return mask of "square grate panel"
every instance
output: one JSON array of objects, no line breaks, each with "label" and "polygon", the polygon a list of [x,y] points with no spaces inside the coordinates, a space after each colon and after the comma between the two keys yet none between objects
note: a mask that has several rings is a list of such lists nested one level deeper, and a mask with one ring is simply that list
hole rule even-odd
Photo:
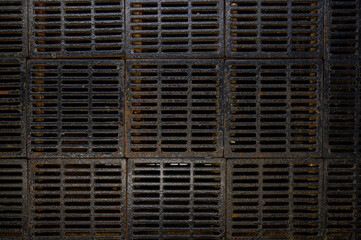
[{"label": "square grate panel", "polygon": [[226,62],[226,88],[227,96],[225,140],[225,157],[302,157],[321,156],[321,94],[322,72],[322,60],[232,60]]},{"label": "square grate panel", "polygon": [[327,14],[326,17],[326,47],[327,57],[330,59],[361,59],[361,19],[361,4],[359,0],[328,0],[326,3]]},{"label": "square grate panel", "polygon": [[222,106],[223,62],[216,60],[134,60],[127,62],[127,81],[126,92],[127,104],[126,127],[127,131],[126,150],[127,157],[194,157],[198,156],[223,157]]},{"label": "square grate panel", "polygon": [[80,159],[66,160],[31,160],[30,174],[30,221],[31,239],[125,239],[126,201],[126,179],[125,160],[96,160]]},{"label": "square grate panel", "polygon": [[227,57],[321,57],[323,53],[323,0],[312,0],[308,1],[300,0],[277,0],[273,1],[257,0],[243,1],[245,0],[226,0],[226,45]]},{"label": "square grate panel", "polygon": [[0,239],[27,239],[27,161],[24,159],[0,159]]},{"label": "square grate panel", "polygon": [[20,59],[1,59],[0,62],[0,157],[26,157],[25,126],[25,79],[26,75],[25,66],[25,61]]},{"label": "square grate panel", "polygon": [[339,160],[325,160],[325,200],[326,222],[325,226],[326,230],[325,239],[332,240],[361,239],[361,176],[361,160],[343,159]]},{"label": "square grate panel", "polygon": [[227,174],[227,239],[287,239],[302,240],[306,239],[315,240],[322,239],[321,233],[322,217],[322,195],[323,173],[322,160],[282,160],[264,159],[240,160],[233,159],[228,161]]},{"label": "square grate panel", "polygon": [[215,160],[209,159],[205,160],[191,159],[193,160],[181,159],[160,159],[156,160],[148,159],[132,159],[128,163],[128,237],[133,240],[148,239],[202,239],[206,240],[217,239],[224,239],[225,189],[225,161],[222,159]]},{"label": "square grate panel", "polygon": [[159,57],[163,58],[172,57],[220,57],[224,56],[224,50],[223,29],[224,25],[223,20],[224,3],[220,0],[176,0],[168,1],[146,0],[129,0],[127,3],[127,17],[128,21],[127,28],[127,56],[133,58],[150,58]]},{"label": "square grate panel", "polygon": [[26,57],[28,54],[28,37],[27,14],[27,0],[2,0],[0,3],[0,57]]},{"label": "square grate panel", "polygon": [[28,138],[28,156],[34,157],[118,157],[123,155],[124,146],[123,111],[123,62],[119,60],[33,60],[28,64],[29,80],[29,108],[28,127],[29,131]]},{"label": "square grate panel", "polygon": [[116,56],[123,55],[123,50],[124,4],[123,0],[86,0],[82,1],[68,0],[30,0],[30,44],[31,51],[30,54],[33,57],[70,57],[93,56]]},{"label": "square grate panel", "polygon": [[360,133],[361,129],[361,98],[360,89],[361,73],[360,69],[361,63],[360,61],[326,61],[325,82],[325,88],[324,117],[325,121],[324,128],[324,155],[330,157],[361,156],[361,137]]}]

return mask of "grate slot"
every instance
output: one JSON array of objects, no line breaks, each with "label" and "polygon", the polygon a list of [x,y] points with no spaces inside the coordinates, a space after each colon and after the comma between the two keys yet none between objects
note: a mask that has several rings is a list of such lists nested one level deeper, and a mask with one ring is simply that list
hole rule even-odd
[{"label": "grate slot", "polygon": [[227,45],[226,49],[228,57],[321,57],[323,54],[323,0],[317,0],[305,1],[303,0],[294,0],[290,1],[284,0],[269,1],[261,0],[251,0],[249,1],[237,0],[226,1],[226,39]]},{"label": "grate slot", "polygon": [[226,61],[227,91],[226,126],[225,153],[226,157],[294,157],[321,156],[321,100],[322,64],[320,60],[244,60]]},{"label": "grate slot", "polygon": [[227,179],[227,223],[228,239],[293,239],[297,240],[310,239],[316,240],[321,239],[322,205],[322,177],[323,171],[322,160],[266,160],[261,159],[257,160],[238,160],[232,159],[228,160]]},{"label": "grate slot", "polygon": [[0,239],[27,239],[27,161],[24,159],[11,159],[6,160],[1,158],[0,163]]},{"label": "grate slot", "polygon": [[361,16],[361,6],[359,0],[347,0],[343,1],[339,0],[330,0],[326,2],[327,15],[326,22],[327,33],[326,36],[326,47],[327,55],[328,59],[360,59],[361,43],[361,30],[360,32],[361,22],[360,20]]},{"label": "grate slot", "polygon": [[127,114],[126,118],[127,130],[127,157],[171,157],[180,156],[184,157],[207,156],[223,156],[222,111],[222,93],[223,66],[222,62],[217,60],[174,60],[170,61],[164,60],[135,60],[127,62]]},{"label": "grate slot", "polygon": [[176,0],[168,2],[154,1],[131,0],[127,2],[127,19],[129,19],[129,24],[127,24],[127,29],[129,36],[127,39],[127,56],[133,58],[151,58],[158,57],[162,58],[183,57],[220,57],[224,55],[223,25],[223,17],[224,5],[223,1],[217,0],[212,1],[206,0]]},{"label": "grate slot", "polygon": [[125,201],[126,197],[125,164],[125,160],[90,160],[86,159],[80,160],[66,160],[32,160],[30,172],[30,201],[31,235],[32,239],[119,239],[125,239]]},{"label": "grate slot", "polygon": [[361,193],[361,164],[360,160],[342,159],[337,160],[325,160],[325,202],[326,222],[325,226],[326,230],[325,237],[330,240],[337,239],[361,239],[361,216],[360,212],[361,208],[361,203],[360,199]]},{"label": "grate slot", "polygon": [[81,1],[55,0],[30,0],[30,18],[31,22],[30,26],[31,36],[30,34],[31,57],[71,57],[94,56],[118,56],[123,55],[124,4],[122,0],[87,0]]},{"label": "grate slot", "polygon": [[102,157],[118,157],[123,155],[124,144],[123,123],[123,63],[118,60],[96,60],[92,61],[56,60],[32,60],[28,67],[30,83],[30,90],[29,108],[30,113],[28,126],[29,130],[28,144],[29,156],[38,157],[60,156],[65,157],[95,156]]},{"label": "grate slot", "polygon": [[130,238],[135,240],[140,239],[224,239],[224,207],[225,163],[223,159],[214,160],[210,159],[206,160],[183,160],[173,159],[169,160],[161,159],[157,160],[149,159],[132,159],[128,164],[128,233]]},{"label": "grate slot", "polygon": [[360,114],[360,87],[361,73],[360,68],[361,64],[360,61],[327,61],[326,64],[325,89],[325,112],[324,137],[325,141],[324,146],[324,155],[330,157],[357,156],[361,156],[361,143],[359,134],[360,130],[360,123],[361,119]]},{"label": "grate slot", "polygon": [[26,153],[25,140],[24,142],[25,134],[25,73],[25,61],[20,59],[2,59],[0,62],[0,157],[25,157]]}]

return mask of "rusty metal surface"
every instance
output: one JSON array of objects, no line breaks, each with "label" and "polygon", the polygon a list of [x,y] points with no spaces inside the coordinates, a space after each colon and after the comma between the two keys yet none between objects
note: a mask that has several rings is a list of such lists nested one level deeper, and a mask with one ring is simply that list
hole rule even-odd
[{"label": "rusty metal surface", "polygon": [[224,239],[225,189],[225,159],[147,159],[133,159],[128,162],[128,239],[138,240],[143,239]]},{"label": "rusty metal surface", "polygon": [[29,208],[30,216],[30,239],[121,239],[125,239],[126,225],[125,226],[126,200],[126,171],[125,160],[119,159],[96,160],[86,159],[37,160],[33,159],[29,164],[30,192],[30,204]]},{"label": "rusty metal surface", "polygon": [[123,156],[124,147],[123,108],[124,103],[123,94],[123,61],[119,60],[31,60],[28,65],[29,79],[29,89],[28,144],[28,157],[119,157]]},{"label": "rusty metal surface", "polygon": [[26,71],[25,66],[26,68],[25,60],[21,59],[0,59],[0,158],[17,157],[26,157],[26,153],[25,148],[26,144],[25,137],[25,121],[26,114],[25,110],[26,106],[26,95],[25,91]]},{"label": "rusty metal surface", "polygon": [[27,185],[27,163],[26,159],[0,159],[0,239],[7,239],[11,240],[16,239],[27,239],[27,219],[27,194],[28,190]]}]

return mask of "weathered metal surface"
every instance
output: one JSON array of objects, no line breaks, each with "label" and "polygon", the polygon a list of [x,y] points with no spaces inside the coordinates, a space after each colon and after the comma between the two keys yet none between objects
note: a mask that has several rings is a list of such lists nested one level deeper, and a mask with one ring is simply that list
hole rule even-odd
[{"label": "weathered metal surface", "polygon": [[44,160],[33,160],[29,163],[30,191],[30,204],[29,208],[30,216],[30,239],[125,239],[126,226],[125,222],[126,218],[126,165],[125,160],[120,159],[114,160],[109,159],[105,160],[74,159]]},{"label": "weathered metal surface", "polygon": [[28,65],[29,79],[29,86],[28,147],[28,157],[119,157],[123,156],[124,147],[123,120],[124,116],[123,81],[123,61],[119,60],[31,60]]},{"label": "weathered metal surface", "polygon": [[127,62],[126,111],[126,157],[133,157],[219,157],[223,157],[223,96],[222,92],[223,70],[223,62],[218,60],[131,60]]},{"label": "weathered metal surface", "polygon": [[225,207],[225,159],[131,159],[128,163],[128,238],[133,240],[144,239],[224,239],[224,231],[225,225],[224,221]]},{"label": "weathered metal surface", "polygon": [[226,65],[226,85],[225,89],[227,100],[225,131],[225,156],[237,158],[241,157],[318,157],[322,157],[321,124],[321,100],[323,71],[322,70],[322,60],[227,60]]},{"label": "weathered metal surface", "polygon": [[177,0],[169,1],[147,0],[126,0],[127,14],[127,44],[126,53],[128,58],[185,58],[224,57],[224,36],[223,32],[224,26],[224,4],[222,0]]}]

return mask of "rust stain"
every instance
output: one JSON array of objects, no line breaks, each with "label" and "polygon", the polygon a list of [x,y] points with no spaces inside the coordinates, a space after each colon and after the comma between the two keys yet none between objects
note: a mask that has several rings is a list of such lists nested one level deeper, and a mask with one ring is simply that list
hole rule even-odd
[{"label": "rust stain", "polygon": [[237,214],[233,214],[232,217],[233,218],[237,218],[239,216]]},{"label": "rust stain", "polygon": [[0,91],[0,95],[6,95],[10,92],[7,91]]}]

